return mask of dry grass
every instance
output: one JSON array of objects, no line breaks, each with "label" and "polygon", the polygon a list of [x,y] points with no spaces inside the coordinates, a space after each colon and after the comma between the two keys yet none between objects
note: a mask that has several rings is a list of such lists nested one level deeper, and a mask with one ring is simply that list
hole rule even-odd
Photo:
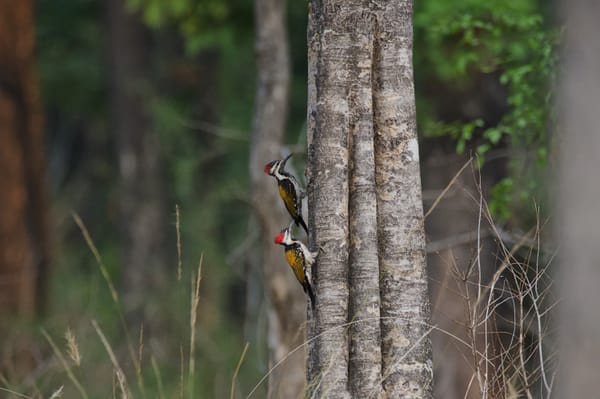
[{"label": "dry grass", "polygon": [[[127,399],[147,397],[142,367],[144,350],[144,327],[140,325],[137,351],[131,343],[129,328],[125,319],[120,298],[100,253],[83,221],[77,214],[72,214],[73,218],[94,258],[108,290],[121,324],[121,331],[125,337],[125,342],[129,356],[124,359],[119,359],[121,350],[114,347],[97,320],[91,320],[91,326],[109,359],[112,367],[112,396]],[[189,355],[184,356],[183,345],[180,345],[180,380],[179,397],[195,398],[194,385],[196,366],[196,340],[197,332],[203,257],[199,260],[196,274],[192,273],[189,320]],[[81,366],[83,357],[75,335],[69,327],[65,332],[66,348],[64,353],[45,329],[41,331],[60,366],[81,398],[87,399],[91,396],[73,369]],[[155,355],[149,348],[150,354],[150,363],[153,375],[156,381],[157,392],[149,397],[166,398],[160,366]],[[39,392],[29,396],[9,387],[8,381],[2,379],[0,390],[19,398],[43,398]],[[179,210],[177,206],[176,211],[176,224],[178,240],[177,247],[178,262],[177,279],[181,279],[182,270],[179,215]],[[235,370],[231,383],[233,387],[247,350],[247,345]],[[47,397],[58,398],[63,395],[64,387],[62,386]],[[135,396],[129,381],[133,376],[137,384],[137,392]],[[54,368],[52,362],[42,372],[50,373]],[[133,366],[133,370],[127,369],[122,361]],[[187,361],[188,369],[186,374],[183,361]],[[104,395],[111,396],[108,391]],[[97,380],[96,385],[102,385]]]},{"label": "dry grass", "polygon": [[[433,324],[426,324],[427,332],[423,339],[435,330],[445,336],[450,344],[460,347],[468,356],[472,374],[466,388],[465,399],[473,389],[482,398],[550,398],[553,392],[557,363],[556,352],[553,348],[552,314],[557,302],[552,290],[553,282],[549,272],[555,256],[542,246],[541,233],[545,224],[540,221],[529,232],[507,240],[507,234],[496,226],[481,192],[471,198],[477,207],[478,222],[474,231],[475,251],[468,265],[448,264],[455,294],[460,297],[466,310],[464,320],[458,320],[464,329],[465,334],[458,334]],[[95,259],[118,313],[134,372],[133,376],[128,374],[107,337],[97,321],[90,322],[110,360],[113,372],[113,395],[123,398],[135,398],[128,380],[135,377],[140,398],[147,397],[142,369],[144,346],[144,327],[140,326],[137,352],[133,347],[118,294],[98,250],[80,217],[74,213],[73,217]],[[196,356],[195,352],[203,257],[190,281],[189,352],[184,356],[184,346],[180,345],[179,397],[195,398]],[[72,368],[82,366],[82,355],[74,333],[68,328],[65,334],[66,346],[66,357],[48,333],[41,331],[64,372],[81,397],[85,399],[90,397]],[[323,335],[347,329],[355,323],[372,322],[373,318],[352,321],[325,331],[295,348],[269,370],[244,397],[251,399],[274,371],[290,357]],[[490,279],[485,279],[482,242],[487,236],[496,239],[499,250],[498,263]],[[150,353],[149,358],[153,376],[156,381],[156,390],[150,397],[166,398],[161,368],[154,353]],[[230,399],[236,398],[236,381],[248,350],[247,342],[232,375],[230,386]],[[181,281],[182,273],[179,208],[176,207],[177,253],[177,280]],[[468,161],[441,193],[427,213],[428,216],[472,160]],[[5,387],[0,390],[19,398],[33,398],[9,388],[7,382],[3,381]],[[317,392],[321,375],[317,376],[306,395]],[[50,398],[59,398],[64,394],[62,385],[51,394]],[[404,357],[410,353],[416,343],[404,353]],[[450,284],[443,282],[442,286],[448,288]]]},{"label": "dry grass", "polygon": [[[552,394],[557,366],[556,351],[553,347],[554,337],[552,314],[558,300],[553,290],[553,281],[550,271],[555,255],[542,246],[541,236],[546,223],[541,223],[537,207],[538,223],[528,232],[520,236],[508,234],[496,225],[491,215],[481,189],[480,175],[476,173],[477,193],[465,192],[477,207],[478,216],[472,259],[465,265],[458,265],[451,255],[447,265],[449,270],[439,288],[451,295],[440,294],[438,299],[457,297],[463,302],[464,318],[454,322],[463,326],[468,343],[470,353],[465,360],[473,368],[471,377],[463,397],[498,398],[550,398]],[[492,240],[497,244],[496,262],[490,262],[489,245]],[[483,237],[489,237],[485,246]]]}]

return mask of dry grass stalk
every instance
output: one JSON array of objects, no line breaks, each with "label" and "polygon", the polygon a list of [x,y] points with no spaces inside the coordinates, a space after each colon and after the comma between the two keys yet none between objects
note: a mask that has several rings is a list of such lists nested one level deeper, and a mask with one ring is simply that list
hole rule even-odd
[{"label": "dry grass stalk", "polygon": [[50,397],[49,399],[54,399],[61,398],[63,393],[63,390],[64,386],[60,386]]},{"label": "dry grass stalk", "polygon": [[145,397],[144,385],[141,376],[141,366],[138,362],[129,331],[121,306],[120,300],[114,284],[103,262],[99,252],[86,227],[79,215],[75,213],[71,213],[73,218],[82,233],[87,244],[94,256],[104,279],[110,291],[112,299],[118,314],[120,322],[124,332],[130,357],[136,370],[136,375],[137,383],[143,397]]},{"label": "dry grass stalk", "polygon": [[180,215],[179,208],[178,204],[175,205],[176,227],[177,252],[178,260],[177,277],[178,281],[181,281],[182,275],[182,257],[181,244],[180,221]]},{"label": "dry grass stalk", "polygon": [[125,374],[111,346],[103,332],[99,326],[96,320],[92,320],[92,324],[101,341],[107,352],[115,370],[121,392],[122,392],[123,398],[130,398],[131,394],[129,391],[127,382]]},{"label": "dry grass stalk", "polygon": [[194,286],[194,279],[191,280],[192,284],[191,290],[192,294],[191,298],[190,319],[190,341],[189,364],[189,372],[190,396],[194,398],[194,384],[195,362],[195,342],[196,328],[197,314],[199,302],[199,292],[202,275],[201,275],[203,259],[203,255],[202,254],[199,261],[195,284]]},{"label": "dry grass stalk", "polygon": [[45,338],[48,342],[52,348],[54,352],[67,374],[69,378],[84,399],[88,399],[88,395],[86,391],[74,374],[70,366],[58,347],[48,333],[43,329],[41,331]]},{"label": "dry grass stalk", "polygon": [[154,375],[157,382],[158,390],[158,396],[160,399],[164,399],[165,398],[163,385],[162,378],[158,365],[154,356],[153,354],[151,357],[151,363]]},{"label": "dry grass stalk", "polygon": [[246,342],[244,349],[237,364],[236,368],[232,377],[231,383],[230,394],[230,399],[234,399],[235,393],[235,386],[237,378],[238,373],[240,369],[249,347],[249,342]]},{"label": "dry grass stalk", "polygon": [[82,358],[74,335],[71,329],[69,327],[65,333],[65,339],[67,343],[67,354],[71,359],[78,368],[81,364],[81,360]]}]

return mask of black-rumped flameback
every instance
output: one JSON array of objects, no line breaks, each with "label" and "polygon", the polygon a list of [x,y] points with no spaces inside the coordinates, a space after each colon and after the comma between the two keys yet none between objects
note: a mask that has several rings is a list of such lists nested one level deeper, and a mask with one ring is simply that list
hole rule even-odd
[{"label": "black-rumped flameback", "polygon": [[294,176],[284,170],[286,163],[291,156],[291,154],[282,160],[275,160],[265,165],[264,172],[276,178],[278,185],[278,190],[286,208],[297,226],[301,226],[308,235],[308,229],[302,217],[302,202],[303,192]]},{"label": "black-rumped flameback", "polygon": [[275,243],[284,246],[284,251],[287,262],[292,269],[296,278],[310,298],[312,309],[316,305],[315,296],[312,289],[311,278],[311,267],[315,260],[317,253],[311,251],[300,241],[292,238],[290,228],[290,226],[280,232],[275,238]]}]

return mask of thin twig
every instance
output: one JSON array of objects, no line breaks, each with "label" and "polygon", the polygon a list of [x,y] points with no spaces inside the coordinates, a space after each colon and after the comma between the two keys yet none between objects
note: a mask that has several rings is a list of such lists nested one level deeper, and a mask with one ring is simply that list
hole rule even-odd
[{"label": "thin twig", "polygon": [[187,119],[180,118],[179,123],[186,128],[193,130],[198,130],[221,138],[238,141],[245,142],[249,141],[247,132],[244,132],[236,129],[228,128],[203,121],[195,121]]},{"label": "thin twig", "polygon": [[469,164],[471,164],[473,158],[471,157],[461,168],[455,175],[444,189],[439,195],[432,205],[428,210],[424,216],[425,220],[431,214],[438,204],[448,191],[454,184],[458,178],[466,168]]},{"label": "thin twig", "polygon": [[[449,237],[427,243],[426,248],[427,254],[435,253],[440,251],[461,245],[465,245],[477,240],[477,231],[470,231],[462,233],[458,234],[455,234]],[[486,230],[480,233],[480,238],[488,238],[491,234],[490,230]]]}]

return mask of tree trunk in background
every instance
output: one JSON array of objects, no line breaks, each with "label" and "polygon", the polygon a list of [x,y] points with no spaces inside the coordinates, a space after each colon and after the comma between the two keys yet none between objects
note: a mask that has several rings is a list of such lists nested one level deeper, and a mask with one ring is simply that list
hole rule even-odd
[{"label": "tree trunk in background", "polygon": [[598,360],[600,356],[600,316],[596,306],[600,303],[600,252],[598,231],[600,224],[600,214],[598,210],[600,187],[597,174],[600,169],[600,126],[598,116],[598,105],[600,101],[600,82],[597,75],[600,70],[600,44],[596,39],[600,33],[598,18],[600,14],[600,3],[578,0],[562,2],[562,9],[567,17],[566,41],[562,56],[565,69],[562,81],[561,95],[557,96],[562,114],[557,149],[560,153],[559,196],[557,211],[556,231],[561,249],[561,271],[557,281],[561,282],[563,302],[561,312],[561,349],[562,375],[558,383],[561,398],[589,398],[598,396]]},{"label": "tree trunk in background", "polygon": [[158,138],[153,131],[148,98],[150,93],[147,76],[149,68],[148,33],[140,18],[126,10],[124,0],[109,0],[108,13],[110,31],[111,65],[111,100],[114,135],[117,147],[120,177],[119,196],[123,254],[122,258],[123,270],[124,299],[126,311],[138,318],[142,316],[148,303],[146,295],[159,286],[165,275],[165,233],[168,229],[165,220],[164,195]]},{"label": "tree trunk in background", "polygon": [[[278,232],[289,224],[289,218],[279,197],[276,184],[273,178],[263,173],[264,165],[270,161],[282,157],[280,153],[287,113],[290,70],[285,15],[285,0],[255,0],[256,49],[258,80],[249,168],[251,180],[252,201],[261,230],[260,245],[268,304],[268,342],[270,367],[273,366],[304,341],[305,301],[304,295],[287,264],[281,247],[272,242]],[[269,377],[269,398],[296,398],[303,392],[305,382],[305,352],[300,350],[275,369]]]},{"label": "tree trunk in background", "polygon": [[382,4],[357,0],[313,1],[310,8],[308,35],[309,61],[308,123],[309,127],[309,217],[313,247],[321,250],[313,271],[317,299],[317,308],[310,325],[310,337],[320,337],[310,345],[308,379],[317,396],[338,398],[353,397],[429,398],[432,393],[432,365],[429,332],[429,306],[425,265],[425,248],[412,68],[412,1],[394,0]]},{"label": "tree trunk in background", "polygon": [[48,202],[45,178],[45,146],[43,130],[43,118],[38,84],[34,61],[34,27],[32,2],[27,0],[16,2],[8,0],[0,0],[0,185],[2,193],[0,197],[0,312],[28,316],[32,316],[37,308],[35,300],[43,300],[46,274],[50,253],[48,214]]}]

